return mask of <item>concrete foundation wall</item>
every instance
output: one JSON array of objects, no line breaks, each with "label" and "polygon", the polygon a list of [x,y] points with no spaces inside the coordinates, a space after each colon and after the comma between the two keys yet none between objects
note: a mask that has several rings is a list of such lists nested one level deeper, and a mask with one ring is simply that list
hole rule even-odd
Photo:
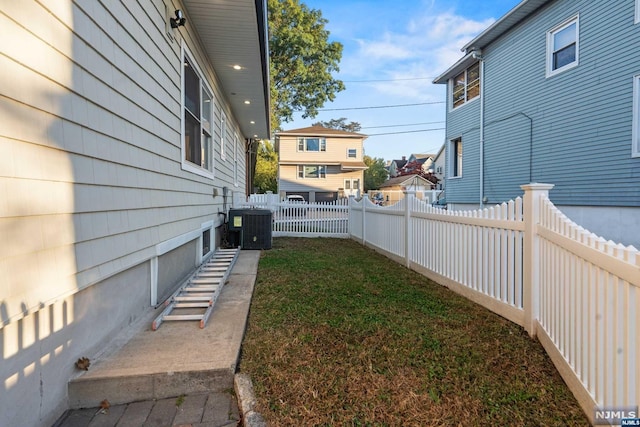
[{"label": "concrete foundation wall", "polygon": [[[622,244],[626,246],[631,245],[640,249],[640,207],[613,207],[591,206],[577,206],[557,205],[558,209],[574,222],[585,229],[607,240]],[[453,210],[470,210],[479,209],[479,204],[448,204],[448,209]],[[485,205],[485,207],[490,207],[495,205]]]},{"label": "concrete foundation wall", "polygon": [[81,372],[74,366],[78,358],[87,357],[92,360],[109,342],[114,335],[135,321],[149,307],[150,269],[147,261],[57,302],[0,329],[0,372],[3,383],[0,401],[0,426],[51,426],[67,408],[67,381]]},{"label": "concrete foundation wall", "polygon": [[557,206],[561,211],[574,222],[586,229],[606,239],[625,245],[632,245],[637,248],[640,248],[640,207],[605,207],[583,206]]},{"label": "concrete foundation wall", "polygon": [[193,271],[196,266],[196,254],[198,241],[200,240],[196,239],[181,246],[159,257],[158,262],[158,302],[162,302],[174,292],[182,280]]}]

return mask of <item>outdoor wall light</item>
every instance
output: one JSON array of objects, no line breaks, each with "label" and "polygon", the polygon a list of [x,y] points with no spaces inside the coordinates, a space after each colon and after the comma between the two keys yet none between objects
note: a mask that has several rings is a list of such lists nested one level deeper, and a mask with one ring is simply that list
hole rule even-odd
[{"label": "outdoor wall light", "polygon": [[182,11],[180,9],[176,10],[175,9],[175,14],[176,18],[170,18],[171,27],[173,28],[177,28],[180,26],[184,26],[186,22],[186,20],[183,15]]}]

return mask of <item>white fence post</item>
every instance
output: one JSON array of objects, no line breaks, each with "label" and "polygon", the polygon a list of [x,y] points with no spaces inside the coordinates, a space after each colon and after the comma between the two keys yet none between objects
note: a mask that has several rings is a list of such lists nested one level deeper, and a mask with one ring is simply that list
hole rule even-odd
[{"label": "white fence post", "polygon": [[[363,247],[364,246],[366,246],[366,204],[364,198],[361,199],[362,207],[362,238],[361,238]],[[351,195],[350,198],[354,198],[355,201],[355,197]]]},{"label": "white fence post", "polygon": [[524,234],[523,257],[523,297],[524,327],[531,337],[536,337],[536,324],[539,315],[540,299],[540,265],[539,238],[537,234],[537,227],[540,217],[541,197],[548,197],[548,193],[554,186],[553,184],[531,183],[520,187],[524,191],[523,206],[523,216],[525,228]]},{"label": "white fence post", "polygon": [[413,245],[412,231],[411,210],[411,206],[416,196],[416,190],[404,190],[403,192],[405,196],[405,242],[405,267],[410,268],[412,255],[411,253]]}]

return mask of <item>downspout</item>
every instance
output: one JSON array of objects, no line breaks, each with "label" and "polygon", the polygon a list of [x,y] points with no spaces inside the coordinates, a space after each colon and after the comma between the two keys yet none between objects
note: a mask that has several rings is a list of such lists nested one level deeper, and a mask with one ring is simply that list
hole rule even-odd
[{"label": "downspout", "polygon": [[480,187],[479,196],[479,203],[481,209],[484,205],[484,89],[484,59],[480,50],[476,50],[472,52],[473,58],[479,59],[480,84],[480,116],[479,139],[479,158],[480,162],[479,169],[479,183]]}]

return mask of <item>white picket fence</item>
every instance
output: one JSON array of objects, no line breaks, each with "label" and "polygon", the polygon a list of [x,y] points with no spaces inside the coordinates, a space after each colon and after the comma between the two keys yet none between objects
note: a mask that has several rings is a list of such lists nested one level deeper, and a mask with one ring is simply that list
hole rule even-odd
[{"label": "white picket fence", "polygon": [[380,207],[365,199],[350,202],[349,223],[351,237],[448,287],[516,323],[538,338],[589,418],[594,422],[596,407],[640,406],[640,280],[640,253],[634,248],[608,242],[581,228],[563,215],[548,199],[549,184],[523,185],[524,197],[498,206],[476,211],[448,211],[435,208],[419,200],[410,192],[397,205]]},{"label": "white picket fence", "polygon": [[272,237],[288,236],[299,237],[326,237],[349,238],[348,214],[349,208],[349,199],[340,199],[333,202],[319,203],[294,204],[280,201],[278,194],[255,194],[249,196],[246,201],[241,197],[234,198],[234,208],[251,208],[270,209],[273,215]]}]

